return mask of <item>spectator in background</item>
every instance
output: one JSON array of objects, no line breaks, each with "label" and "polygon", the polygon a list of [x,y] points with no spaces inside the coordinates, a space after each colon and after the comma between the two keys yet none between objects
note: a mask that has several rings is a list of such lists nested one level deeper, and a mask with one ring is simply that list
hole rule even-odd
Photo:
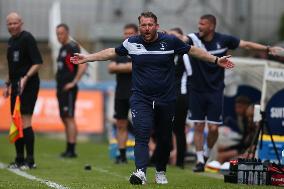
[{"label": "spectator in background", "polygon": [[61,120],[62,120],[65,127],[66,137],[67,142],[66,146],[66,150],[61,155],[61,157],[68,158],[74,158],[78,156],[75,152],[75,147],[77,139],[77,126],[74,118],[75,110],[75,104],[78,91],[78,87],[77,84],[84,73],[87,67],[86,65],[75,65],[70,62],[70,58],[76,53],[80,53],[80,48],[76,42],[70,40],[69,33],[69,28],[66,24],[62,23],[57,26],[56,29],[57,38],[60,44],[62,45],[59,52],[57,60],[57,71],[56,75],[57,91],[57,96],[59,107]]},{"label": "spectator in background", "polygon": [[224,163],[232,158],[245,153],[248,149],[250,146],[252,141],[255,134],[256,128],[253,122],[253,105],[251,105],[251,102],[249,98],[245,96],[238,96],[235,101],[236,120],[231,119],[233,118],[228,118],[224,120],[225,125],[235,125],[233,126],[238,128],[237,129],[241,136],[241,139],[235,144],[231,146],[218,146],[218,152],[217,159],[220,163]]},{"label": "spectator in background", "polygon": [[247,109],[250,105],[251,104],[251,100],[246,96],[237,96],[235,100],[235,104],[234,108],[235,112],[235,118],[231,117],[231,116],[224,118],[224,125],[229,127],[234,131],[240,133],[238,134],[243,134],[244,132],[245,124],[247,124],[247,120],[246,113]]},{"label": "spectator in background", "polygon": [[[20,95],[20,99],[21,103],[20,110],[22,116],[23,132],[24,137],[15,141],[16,155],[15,162],[10,164],[9,168],[31,169],[36,168],[34,157],[34,144],[35,138],[31,123],[33,112],[38,95],[40,80],[38,74],[40,68],[43,61],[35,39],[32,34],[22,29],[23,22],[21,17],[16,12],[12,12],[7,16],[6,21],[8,30],[11,36],[8,42],[7,56],[9,73],[9,77],[5,83],[6,85],[3,94],[6,99],[10,95],[9,91],[11,87],[11,115],[15,107],[15,102],[17,95]],[[25,155],[24,150],[26,147],[26,158],[23,156]]]},{"label": "spectator in background", "polygon": [[[185,132],[186,118],[188,111],[188,78],[192,73],[192,71],[190,61],[188,54],[183,54],[185,55],[177,55],[175,61],[176,80],[177,92],[177,97],[175,111],[175,118],[174,122],[173,131],[175,135],[175,139],[172,141],[175,141],[176,147],[174,152],[176,152],[176,156],[176,160],[175,165],[181,168],[184,168],[184,161],[186,149],[186,139]],[[180,39],[181,40],[185,42],[187,41],[187,36],[183,35],[183,31],[179,28],[173,28],[168,31],[168,33],[174,35]],[[175,153],[171,153],[171,154],[175,154]]]},{"label": "spectator in background", "polygon": [[[117,56],[108,66],[109,73],[116,74],[116,79],[115,102],[114,108],[115,112],[114,117],[116,120],[117,133],[116,137],[120,154],[116,159],[115,163],[119,164],[122,163],[127,163],[126,152],[126,145],[128,137],[128,132],[127,128],[129,123],[130,123],[128,119],[128,115],[130,108],[129,100],[131,95],[132,64],[130,56]],[[124,26],[123,33],[125,39],[138,34],[138,26],[135,24],[128,24]]]}]

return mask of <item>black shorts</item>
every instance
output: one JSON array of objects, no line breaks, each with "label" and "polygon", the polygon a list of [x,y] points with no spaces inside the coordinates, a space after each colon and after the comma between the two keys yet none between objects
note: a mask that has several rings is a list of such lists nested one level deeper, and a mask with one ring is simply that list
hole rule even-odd
[{"label": "black shorts", "polygon": [[114,111],[115,109],[114,118],[119,119],[128,119],[128,113],[130,109],[130,106],[129,99],[119,99],[115,98],[115,104]]},{"label": "black shorts", "polygon": [[60,89],[57,89],[57,95],[58,103],[59,107],[60,115],[61,118],[70,117],[74,117],[75,111],[75,104],[77,96],[78,91],[78,87],[75,87],[67,91],[64,91]]},{"label": "black shorts", "polygon": [[189,93],[189,119],[194,122],[199,122],[204,123],[206,120],[209,124],[213,124],[220,125],[223,123],[222,115],[223,109],[223,91],[207,92],[199,92],[194,90],[190,90]]},{"label": "black shorts", "polygon": [[[20,97],[20,101],[21,103],[20,108],[21,114],[26,115],[32,115],[33,113],[37,98],[38,97],[39,87],[40,82],[38,77],[34,77],[29,80],[28,80],[24,89]],[[11,89],[11,107],[10,105],[11,114],[13,114],[14,107],[15,105],[16,97],[18,93],[18,82],[12,82]]]}]

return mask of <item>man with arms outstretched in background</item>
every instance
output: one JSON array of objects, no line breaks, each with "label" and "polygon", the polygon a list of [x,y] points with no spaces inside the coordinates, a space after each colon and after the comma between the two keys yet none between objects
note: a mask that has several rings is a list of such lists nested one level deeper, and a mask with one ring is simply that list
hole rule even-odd
[{"label": "man with arms outstretched in background", "polygon": [[[193,57],[191,61],[192,63],[192,75],[189,79],[189,118],[195,123],[194,130],[194,142],[196,147],[197,159],[197,163],[193,171],[196,172],[203,172],[205,164],[218,137],[218,127],[223,123],[222,119],[223,103],[224,77],[224,69],[205,61],[197,59]],[[279,47],[271,47],[252,42],[241,40],[236,37],[215,32],[216,24],[216,18],[212,15],[204,15],[200,17],[198,26],[199,32],[190,34],[188,35],[190,44],[203,49],[216,56],[221,57],[226,55],[228,50],[240,47],[245,49],[252,50],[267,51],[267,53],[274,53],[283,49]],[[203,152],[205,122],[209,123],[208,124],[207,149]]]}]

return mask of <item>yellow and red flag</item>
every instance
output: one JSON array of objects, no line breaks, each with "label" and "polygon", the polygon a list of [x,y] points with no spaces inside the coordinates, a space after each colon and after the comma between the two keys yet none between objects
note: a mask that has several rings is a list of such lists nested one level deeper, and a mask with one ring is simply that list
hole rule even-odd
[{"label": "yellow and red flag", "polygon": [[12,144],[13,143],[18,139],[23,137],[23,132],[22,121],[20,109],[20,97],[18,96],[17,95],[15,105],[12,117],[12,122],[10,127],[9,136],[9,140]]}]

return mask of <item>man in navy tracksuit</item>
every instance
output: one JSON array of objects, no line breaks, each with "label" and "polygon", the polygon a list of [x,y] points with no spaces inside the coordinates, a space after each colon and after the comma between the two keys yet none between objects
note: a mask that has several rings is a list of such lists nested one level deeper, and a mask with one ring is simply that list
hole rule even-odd
[{"label": "man in navy tracksuit", "polygon": [[[189,119],[195,123],[194,130],[194,143],[196,147],[197,163],[193,170],[195,172],[203,172],[206,161],[210,156],[211,151],[218,137],[218,128],[223,122],[222,118],[223,106],[223,91],[225,86],[224,79],[225,74],[224,69],[210,63],[206,63],[206,61],[198,60],[195,58],[191,58],[192,66],[192,74],[189,78]],[[267,53],[275,54],[278,51],[282,50],[282,48],[276,47],[271,47],[248,41],[242,40],[236,37],[216,32],[215,30],[216,26],[216,19],[214,15],[204,15],[200,17],[198,25],[199,32],[190,34],[188,35],[190,44],[203,49],[214,56],[221,57],[226,55],[229,50],[233,50],[239,47],[245,49],[250,50],[267,51]],[[208,126],[207,148],[203,150],[204,137],[203,134],[205,126],[205,122],[207,122]]]},{"label": "man in navy tracksuit", "polygon": [[130,101],[133,123],[135,134],[135,157],[136,171],[131,175],[129,180],[131,184],[146,184],[146,170],[149,157],[148,144],[152,127],[154,128],[157,135],[157,149],[158,153],[156,168],[156,183],[161,184],[167,184],[168,182],[165,173],[170,151],[171,135],[175,109],[174,105],[176,100],[175,73],[174,56],[177,54],[188,54],[197,58],[211,62],[227,68],[233,67],[233,64],[226,57],[218,58],[199,48],[188,45],[183,42],[174,36],[157,32],[159,28],[156,15],[151,12],[144,12],[138,17],[139,25],[140,35],[130,37],[123,42],[119,47],[106,49],[99,52],[87,55],[77,54],[70,60],[75,64],[80,64],[95,60],[107,60],[112,59],[118,55],[122,56],[129,55],[132,60],[132,95]]}]

